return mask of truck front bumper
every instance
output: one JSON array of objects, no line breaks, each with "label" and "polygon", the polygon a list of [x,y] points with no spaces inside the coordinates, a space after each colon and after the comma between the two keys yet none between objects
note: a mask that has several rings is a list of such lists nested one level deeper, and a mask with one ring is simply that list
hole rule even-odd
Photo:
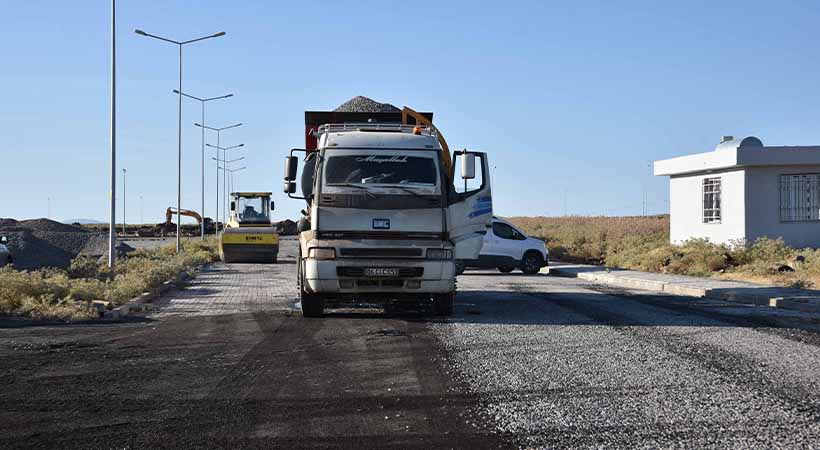
[{"label": "truck front bumper", "polygon": [[[453,292],[455,288],[455,269],[453,260],[397,259],[363,260],[348,259],[328,260],[319,260],[312,258],[305,258],[305,287],[307,291],[314,293],[346,295],[364,295],[393,294],[399,296],[409,296]],[[368,268],[399,268],[399,275],[394,277],[379,277],[365,276],[363,271]]]}]

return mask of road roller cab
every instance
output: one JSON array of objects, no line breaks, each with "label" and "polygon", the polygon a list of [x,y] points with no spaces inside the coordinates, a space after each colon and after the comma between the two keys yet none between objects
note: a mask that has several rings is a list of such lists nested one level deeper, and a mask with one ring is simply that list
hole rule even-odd
[{"label": "road roller cab", "polygon": [[241,262],[272,263],[277,261],[279,242],[275,227],[271,223],[271,213],[274,208],[274,204],[270,199],[272,192],[233,192],[231,198],[229,219],[220,239],[220,253],[223,261],[227,263]]}]

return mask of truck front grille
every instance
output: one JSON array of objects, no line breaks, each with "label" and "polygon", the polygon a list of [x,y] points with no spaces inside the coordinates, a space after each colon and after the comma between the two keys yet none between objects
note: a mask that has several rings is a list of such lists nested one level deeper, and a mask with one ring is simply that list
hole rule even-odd
[{"label": "truck front grille", "polygon": [[[337,276],[344,277],[364,277],[365,267],[337,267]],[[424,272],[424,267],[407,267],[405,268],[399,268],[398,278],[404,278],[421,277]]]},{"label": "truck front grille", "polygon": [[340,248],[340,256],[350,258],[396,258],[419,257],[423,257],[423,249],[419,248]]}]

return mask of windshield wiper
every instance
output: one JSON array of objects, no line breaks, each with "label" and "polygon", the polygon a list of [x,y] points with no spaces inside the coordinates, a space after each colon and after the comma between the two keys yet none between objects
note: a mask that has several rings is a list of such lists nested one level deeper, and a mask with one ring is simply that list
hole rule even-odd
[{"label": "windshield wiper", "polygon": [[363,189],[366,193],[374,198],[378,196],[368,187],[360,184],[350,183],[332,183],[334,184],[329,184],[326,186],[338,186],[351,187],[361,189]]},{"label": "windshield wiper", "polygon": [[391,185],[388,187],[398,189],[411,194],[417,197],[425,199],[429,198],[430,197],[419,193],[414,190],[404,186],[400,185]]}]

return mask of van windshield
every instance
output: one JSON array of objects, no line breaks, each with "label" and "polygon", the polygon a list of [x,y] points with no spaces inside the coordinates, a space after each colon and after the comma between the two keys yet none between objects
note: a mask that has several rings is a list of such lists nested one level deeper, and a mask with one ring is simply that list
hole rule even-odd
[{"label": "van windshield", "polygon": [[434,187],[437,183],[437,171],[434,159],[429,157],[398,155],[383,155],[363,154],[361,155],[342,155],[329,157],[324,165],[324,178],[327,185],[365,184],[382,185],[380,184],[419,185]]}]

